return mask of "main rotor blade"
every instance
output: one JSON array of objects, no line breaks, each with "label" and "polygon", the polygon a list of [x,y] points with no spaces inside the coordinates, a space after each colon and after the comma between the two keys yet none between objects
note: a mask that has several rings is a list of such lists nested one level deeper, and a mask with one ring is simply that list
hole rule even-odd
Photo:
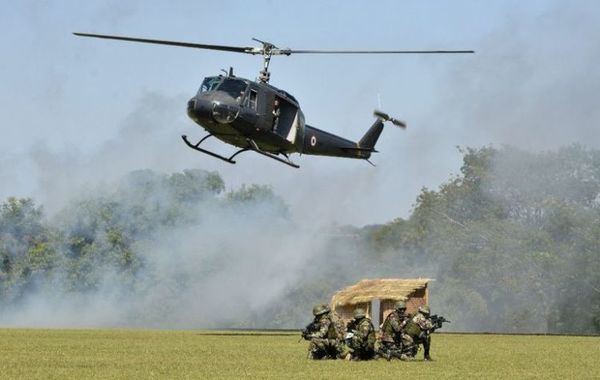
[{"label": "main rotor blade", "polygon": [[175,46],[193,48],[235,52],[255,55],[256,54],[265,54],[266,52],[271,55],[311,54],[451,54],[476,53],[472,50],[302,50],[280,49],[269,43],[258,40],[255,40],[263,44],[263,48],[255,47],[245,47],[218,45],[203,44],[175,41],[150,39],[111,35],[95,34],[74,32],[73,34],[77,36],[126,41],[133,42],[155,44]]},{"label": "main rotor blade", "polygon": [[302,50],[280,49],[281,53],[286,55],[295,54],[465,54],[476,53],[472,50]]},{"label": "main rotor blade", "polygon": [[257,54],[253,52],[254,48],[250,47],[239,47],[231,46],[213,45],[182,42],[150,39],[136,38],[131,37],[110,35],[94,34],[73,32],[73,34],[77,36],[98,38],[105,39],[120,40],[125,41],[145,43],[167,45],[184,47],[225,51],[252,54]]}]

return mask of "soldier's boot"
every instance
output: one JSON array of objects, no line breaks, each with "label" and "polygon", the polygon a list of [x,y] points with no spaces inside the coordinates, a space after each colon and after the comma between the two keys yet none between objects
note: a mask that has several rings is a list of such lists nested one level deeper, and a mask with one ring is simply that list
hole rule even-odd
[{"label": "soldier's boot", "polygon": [[328,357],[327,353],[324,351],[316,347],[310,347],[312,348],[308,350],[308,359],[315,360],[320,360],[327,359]]},{"label": "soldier's boot", "polygon": [[339,351],[338,357],[345,360],[351,360],[353,355],[352,355],[354,350],[353,350],[346,345],[342,345],[341,347],[338,347]]},{"label": "soldier's boot", "polygon": [[378,350],[377,351],[378,356],[379,354],[379,358],[386,359],[387,361],[388,351],[385,346],[380,346]]},{"label": "soldier's boot", "polygon": [[433,361],[432,357],[430,356],[429,347],[426,347],[424,351],[424,360],[427,361]]},{"label": "soldier's boot", "polygon": [[389,349],[387,349],[381,353],[382,357],[386,359],[388,362],[391,361],[392,357],[392,351]]},{"label": "soldier's boot", "polygon": [[376,351],[376,357],[374,358],[381,358],[385,359],[389,361],[390,360],[389,351],[386,345],[381,345]]},{"label": "soldier's boot", "polygon": [[429,351],[429,347],[427,347],[424,352],[424,361],[433,361],[433,359],[430,355]]},{"label": "soldier's boot", "polygon": [[320,343],[315,339],[311,339],[308,348],[308,356],[307,354],[308,359],[313,360],[317,360],[321,359],[322,355],[322,350],[320,346]]}]

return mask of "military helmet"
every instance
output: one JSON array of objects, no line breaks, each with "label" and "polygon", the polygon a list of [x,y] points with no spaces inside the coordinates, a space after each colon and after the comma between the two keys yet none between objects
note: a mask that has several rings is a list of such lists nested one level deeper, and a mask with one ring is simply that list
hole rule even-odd
[{"label": "military helmet", "polygon": [[366,311],[362,308],[356,308],[353,312],[353,317],[356,319],[360,319],[366,317]]},{"label": "military helmet", "polygon": [[427,305],[422,305],[424,306],[420,306],[418,309],[419,312],[425,315],[429,315],[430,313],[430,307]]},{"label": "military helmet", "polygon": [[394,308],[398,310],[399,309],[406,309],[406,302],[401,300],[396,302]]},{"label": "military helmet", "polygon": [[328,305],[324,304],[320,304],[313,307],[313,315],[316,316],[322,315],[330,311],[330,309]]}]

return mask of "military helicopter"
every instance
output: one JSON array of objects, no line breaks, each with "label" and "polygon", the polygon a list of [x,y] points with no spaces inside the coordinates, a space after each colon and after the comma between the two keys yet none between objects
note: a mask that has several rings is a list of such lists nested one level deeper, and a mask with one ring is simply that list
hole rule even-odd
[{"label": "military helicopter", "polygon": [[[373,111],[376,120],[359,141],[355,142],[308,125],[298,102],[291,94],[269,84],[270,75],[269,66],[271,58],[276,55],[307,54],[446,54],[475,53],[471,50],[295,50],[285,48],[279,48],[273,44],[253,38],[261,47],[246,47],[214,45],[110,35],[82,33],[72,33],[77,36],[213,50],[263,56],[263,67],[256,81],[234,76],[232,67],[222,75],[205,77],[196,95],[189,100],[187,106],[187,114],[196,123],[205,129],[209,134],[196,142],[191,142],[184,134],[182,138],[186,145],[193,149],[232,164],[237,162],[233,159],[242,152],[253,151],[295,168],[300,167],[289,159],[289,155],[293,153],[363,159],[372,164],[369,160],[371,154],[376,152],[375,145],[383,129],[384,122],[389,122],[401,128],[407,128],[405,123],[380,111]],[[236,152],[229,156],[224,156],[200,147],[202,143],[211,136],[239,148]]]}]

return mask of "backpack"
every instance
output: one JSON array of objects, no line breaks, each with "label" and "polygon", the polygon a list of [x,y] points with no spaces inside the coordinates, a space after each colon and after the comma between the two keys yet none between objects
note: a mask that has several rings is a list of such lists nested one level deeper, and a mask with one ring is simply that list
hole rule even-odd
[{"label": "backpack", "polygon": [[371,322],[372,321],[368,320],[369,328],[369,332],[367,338],[367,347],[372,350],[373,348],[374,350],[376,339],[376,333],[374,327]]},{"label": "backpack", "polygon": [[343,321],[335,311],[331,311],[330,314],[330,319],[331,323],[330,330],[330,332],[333,327],[333,334],[335,335],[335,339],[342,340],[344,340],[346,333],[346,327]]}]

